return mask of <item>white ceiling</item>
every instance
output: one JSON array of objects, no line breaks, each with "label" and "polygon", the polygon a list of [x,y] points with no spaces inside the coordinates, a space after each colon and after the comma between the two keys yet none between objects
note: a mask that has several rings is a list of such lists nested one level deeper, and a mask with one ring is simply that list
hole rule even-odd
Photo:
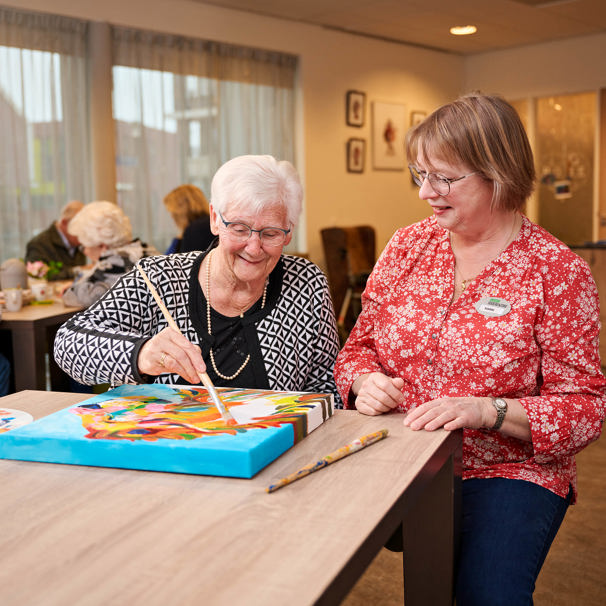
[{"label": "white ceiling", "polygon": [[[459,54],[470,54],[591,34],[606,32],[606,0],[193,0],[201,3],[277,17],[383,39],[412,44]],[[449,33],[450,26],[476,24],[478,33],[468,36],[454,36]]]}]

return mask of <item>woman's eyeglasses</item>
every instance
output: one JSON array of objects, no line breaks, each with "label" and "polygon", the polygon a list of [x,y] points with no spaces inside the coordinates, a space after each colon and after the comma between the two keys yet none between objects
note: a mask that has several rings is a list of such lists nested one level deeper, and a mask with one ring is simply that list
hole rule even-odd
[{"label": "woman's eyeglasses", "polygon": [[219,211],[219,216],[224,225],[229,236],[234,240],[240,242],[247,241],[251,236],[253,232],[259,233],[260,240],[263,245],[271,247],[283,245],[288,235],[291,231],[276,227],[267,227],[259,230],[251,228],[246,223],[226,221]]},{"label": "woman's eyeglasses", "polygon": [[436,194],[443,196],[450,194],[451,184],[473,175],[477,174],[477,172],[473,172],[456,178],[448,178],[439,174],[419,170],[416,166],[409,164],[408,167],[414,182],[417,186],[421,187],[426,179],[428,180],[430,185]]}]

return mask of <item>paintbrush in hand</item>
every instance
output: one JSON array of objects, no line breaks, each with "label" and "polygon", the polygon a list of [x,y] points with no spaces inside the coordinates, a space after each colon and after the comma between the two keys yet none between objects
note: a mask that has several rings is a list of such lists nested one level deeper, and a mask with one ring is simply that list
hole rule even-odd
[{"label": "paintbrush in hand", "polygon": [[[206,388],[213,402],[219,411],[224,421],[227,425],[237,425],[237,423],[229,411],[221,400],[217,392],[215,387],[207,373],[200,371],[199,376],[203,384]],[[170,327],[181,335],[182,333],[175,321],[159,296],[155,288],[144,271],[139,264],[135,265],[143,278],[148,288],[163,314]]]}]

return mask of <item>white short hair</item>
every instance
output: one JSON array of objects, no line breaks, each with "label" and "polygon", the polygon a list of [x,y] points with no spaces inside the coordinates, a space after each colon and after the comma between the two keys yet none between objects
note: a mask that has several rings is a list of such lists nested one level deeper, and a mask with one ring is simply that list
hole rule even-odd
[{"label": "white short hair", "polygon": [[299,176],[294,166],[289,161],[279,161],[269,155],[243,155],[229,160],[218,169],[213,178],[211,185],[211,203],[214,209],[223,213],[229,204],[249,210],[254,214],[270,208],[280,207],[285,208],[288,222],[294,226],[297,222],[302,208],[303,191]]},{"label": "white short hair", "polygon": [[115,248],[132,241],[132,229],[130,220],[122,210],[114,203],[107,201],[96,201],[85,205],[83,209],[74,216],[69,223],[68,228],[69,233],[77,237],[83,247],[91,247],[105,245],[109,248]]}]

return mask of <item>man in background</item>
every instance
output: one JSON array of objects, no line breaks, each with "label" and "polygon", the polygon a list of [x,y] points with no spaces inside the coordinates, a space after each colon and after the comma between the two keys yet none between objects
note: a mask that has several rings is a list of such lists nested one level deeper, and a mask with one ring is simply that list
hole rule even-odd
[{"label": "man in background", "polygon": [[86,265],[86,258],[79,248],[79,242],[77,238],[69,233],[67,228],[70,221],[85,206],[82,202],[74,200],[67,203],[63,208],[58,219],[46,229],[30,240],[26,246],[26,262],[42,261],[48,265],[52,261],[62,263],[61,269],[53,275],[52,280],[66,280],[74,277],[74,267]]}]

